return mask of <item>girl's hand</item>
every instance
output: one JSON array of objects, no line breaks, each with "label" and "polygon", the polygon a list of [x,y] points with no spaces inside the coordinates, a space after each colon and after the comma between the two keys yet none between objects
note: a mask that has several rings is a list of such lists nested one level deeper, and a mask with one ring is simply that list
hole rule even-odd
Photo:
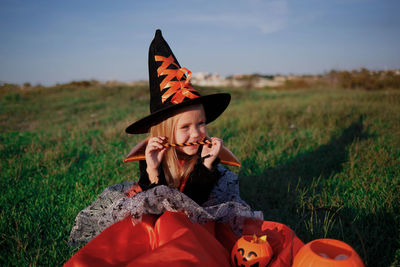
[{"label": "girl's hand", "polygon": [[158,168],[161,163],[164,154],[167,148],[162,145],[167,142],[167,138],[165,137],[153,137],[151,138],[150,138],[146,147],[145,153],[147,168],[146,170],[148,174],[149,179],[151,183],[158,183]]},{"label": "girl's hand", "polygon": [[216,137],[212,137],[211,140],[212,144],[208,145],[203,145],[202,153],[201,154],[201,158],[206,157],[203,162],[204,166],[205,165],[210,171],[212,167],[212,164],[218,156],[221,150],[223,142],[223,140]]}]

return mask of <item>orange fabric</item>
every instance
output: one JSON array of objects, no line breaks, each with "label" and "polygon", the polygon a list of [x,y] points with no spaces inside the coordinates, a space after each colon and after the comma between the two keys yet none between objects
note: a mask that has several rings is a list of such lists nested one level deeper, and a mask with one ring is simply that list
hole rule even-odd
[{"label": "orange fabric", "polygon": [[[175,266],[205,266],[209,267],[230,266],[230,252],[238,237],[232,232],[228,224],[215,223],[211,221],[203,225],[192,223],[183,212],[166,212],[159,217],[145,214],[141,222],[133,226],[131,216],[109,227],[76,253],[64,266]],[[243,234],[263,233],[268,235],[268,239],[274,251],[274,258],[269,266],[290,266],[290,259],[291,243],[293,239],[293,257],[303,244],[287,226],[273,222],[246,220]]]},{"label": "orange fabric", "polygon": [[[158,76],[167,75],[160,84],[160,91],[169,88],[161,97],[163,104],[169,97],[173,96],[171,100],[172,103],[175,104],[181,103],[185,97],[193,99],[198,97],[198,95],[192,93],[194,92],[196,93],[198,92],[194,89],[189,81],[191,77],[191,72],[186,68],[181,68],[175,63],[172,54],[168,58],[161,56],[155,56],[155,61],[162,61],[161,66],[157,70]],[[169,65],[173,65],[179,69],[168,69]],[[183,80],[181,80],[185,75],[187,73],[187,77]],[[175,78],[178,80],[173,80]]]},{"label": "orange fabric", "polygon": [[142,192],[142,188],[138,185],[140,184],[134,184],[125,195],[128,197],[131,197],[137,194],[138,193]]},{"label": "orange fabric", "polygon": [[134,226],[132,225],[131,216],[109,227],[77,252],[64,266],[122,266],[131,261],[131,259],[138,257],[152,250],[156,243],[156,239],[153,233],[152,229],[156,218],[152,216],[143,216],[142,222]]},{"label": "orange fabric", "polygon": [[149,215],[145,215],[142,222],[134,226],[131,221],[131,216],[109,227],[75,254],[64,266],[180,266],[194,266],[199,265],[212,267],[213,266],[230,266],[229,261],[229,252],[213,237],[214,229],[214,222],[207,223],[203,226],[193,223],[182,213],[165,212],[162,216],[157,219],[153,216]]}]

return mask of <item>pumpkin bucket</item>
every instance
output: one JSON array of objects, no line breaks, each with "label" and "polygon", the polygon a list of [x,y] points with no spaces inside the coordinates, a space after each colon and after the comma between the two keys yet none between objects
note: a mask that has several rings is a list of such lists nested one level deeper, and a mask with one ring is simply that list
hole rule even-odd
[{"label": "pumpkin bucket", "polygon": [[258,237],[255,235],[245,235],[239,238],[233,247],[231,254],[231,258],[233,266],[246,266],[244,267],[257,266],[262,267],[267,265],[270,261],[273,255],[273,252],[271,247],[267,240],[267,236]]},{"label": "pumpkin bucket", "polygon": [[310,242],[305,245],[301,248],[297,254],[294,259],[293,267],[311,267],[315,266],[328,267],[364,267],[362,260],[353,248],[347,244],[341,241],[333,239],[318,239]]}]

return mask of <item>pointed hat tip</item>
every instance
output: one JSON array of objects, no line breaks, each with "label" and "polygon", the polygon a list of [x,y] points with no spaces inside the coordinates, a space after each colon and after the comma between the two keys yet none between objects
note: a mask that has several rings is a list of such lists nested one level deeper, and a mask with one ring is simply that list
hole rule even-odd
[{"label": "pointed hat tip", "polygon": [[162,34],[160,29],[157,29],[155,35],[157,37],[162,37]]}]

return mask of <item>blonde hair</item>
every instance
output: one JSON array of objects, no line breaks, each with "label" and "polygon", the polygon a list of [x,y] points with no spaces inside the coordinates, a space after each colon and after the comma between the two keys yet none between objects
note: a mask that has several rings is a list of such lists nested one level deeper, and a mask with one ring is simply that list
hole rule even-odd
[{"label": "blonde hair", "polygon": [[[198,158],[197,154],[188,158],[189,159],[185,160],[183,166],[180,162],[178,158],[177,152],[175,148],[168,148],[163,157],[162,164],[163,169],[166,180],[169,186],[178,187],[183,179],[187,177],[193,170],[195,163]],[[191,106],[186,109],[180,110],[172,116],[158,124],[151,127],[150,130],[150,137],[165,136],[167,137],[169,143],[175,143],[175,131],[177,126],[177,122],[179,117],[179,113],[181,113],[189,108],[194,108]]]}]

